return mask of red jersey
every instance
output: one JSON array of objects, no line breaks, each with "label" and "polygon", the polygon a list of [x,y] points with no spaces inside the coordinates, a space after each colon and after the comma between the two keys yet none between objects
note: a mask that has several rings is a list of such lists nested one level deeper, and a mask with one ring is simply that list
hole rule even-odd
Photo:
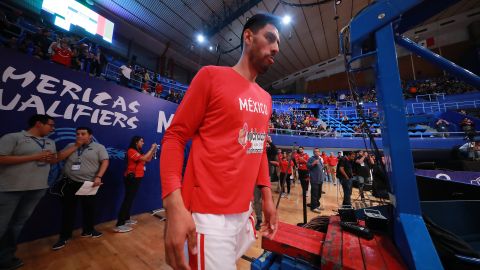
[{"label": "red jersey", "polygon": [[338,162],[338,158],[334,156],[332,156],[328,158],[328,165],[333,166],[337,166]]},{"label": "red jersey", "polygon": [[283,173],[292,174],[293,172],[294,163],[291,159],[290,162],[290,166],[289,163],[286,159],[282,159],[280,162],[280,167],[281,173]]},{"label": "red jersey", "polygon": [[55,47],[54,49],[53,47],[54,53],[52,57],[52,61],[63,65],[69,67],[71,66],[71,59],[73,54],[71,50],[69,48],[65,49],[57,47]]},{"label": "red jersey", "polygon": [[135,174],[135,178],[140,178],[144,176],[145,166],[145,161],[139,159],[143,156],[136,149],[130,148],[127,151],[127,168],[124,174],[124,176],[126,176],[130,173],[134,173]]},{"label": "red jersey", "polygon": [[[181,188],[183,200],[187,209],[191,212],[213,214],[230,214],[248,211],[255,185],[270,186],[270,180],[265,145],[272,104],[270,95],[257,84],[246,79],[230,67],[208,66],[203,68],[197,73],[178,108],[170,126],[167,130],[162,141],[162,151],[160,163],[160,169],[163,199],[176,189]],[[192,137],[192,143],[183,182],[181,178],[185,144]]]},{"label": "red jersey", "polygon": [[298,167],[299,170],[304,170],[304,171],[308,170],[307,166],[307,162],[309,158],[308,154],[307,153],[299,154],[297,153],[295,156],[295,157]]}]

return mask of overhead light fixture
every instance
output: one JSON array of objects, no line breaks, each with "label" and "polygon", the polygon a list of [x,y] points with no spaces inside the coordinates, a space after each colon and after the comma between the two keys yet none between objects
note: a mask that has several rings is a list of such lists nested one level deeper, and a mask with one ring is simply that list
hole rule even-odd
[{"label": "overhead light fixture", "polygon": [[282,19],[282,23],[285,25],[286,25],[290,24],[291,20],[291,17],[289,15],[285,15]]},{"label": "overhead light fixture", "polygon": [[94,4],[93,0],[86,0],[85,2],[89,5],[94,5]]},{"label": "overhead light fixture", "polygon": [[213,49],[213,47],[211,46],[209,46],[209,51],[212,51]]},{"label": "overhead light fixture", "polygon": [[205,37],[201,34],[198,34],[197,36],[197,40],[199,43],[203,43],[205,41]]},{"label": "overhead light fixture", "polygon": [[335,3],[335,5],[340,5],[342,2],[342,0],[336,0]]}]

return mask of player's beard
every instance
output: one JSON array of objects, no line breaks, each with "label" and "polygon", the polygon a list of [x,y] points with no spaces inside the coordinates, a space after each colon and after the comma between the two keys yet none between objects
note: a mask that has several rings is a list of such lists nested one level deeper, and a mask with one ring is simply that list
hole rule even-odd
[{"label": "player's beard", "polygon": [[263,74],[267,72],[271,64],[270,65],[269,59],[270,55],[269,54],[265,55],[257,48],[257,43],[255,38],[254,38],[253,42],[253,46],[249,59],[252,64],[255,68],[255,69],[258,73],[259,74]]}]

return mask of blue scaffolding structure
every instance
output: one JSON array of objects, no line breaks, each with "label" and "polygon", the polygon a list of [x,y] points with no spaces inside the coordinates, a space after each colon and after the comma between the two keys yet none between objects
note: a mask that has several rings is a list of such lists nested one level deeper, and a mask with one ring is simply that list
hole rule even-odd
[{"label": "blue scaffolding structure", "polygon": [[[407,128],[405,108],[402,92],[395,43],[422,57],[455,76],[480,89],[480,78],[471,72],[418,45],[401,35],[416,25],[459,1],[450,0],[378,0],[368,6],[353,18],[348,26],[343,29],[340,38],[342,53],[349,59],[346,63],[347,72],[356,72],[368,69],[373,69],[376,76],[376,86],[378,103],[382,127],[382,136],[384,153],[386,158],[386,168],[391,188],[390,198],[394,208],[394,241],[402,256],[410,269],[443,269],[443,268],[422,217]],[[365,67],[353,68],[353,63],[368,57],[375,57],[374,65]],[[375,44],[366,50],[366,43]]]}]

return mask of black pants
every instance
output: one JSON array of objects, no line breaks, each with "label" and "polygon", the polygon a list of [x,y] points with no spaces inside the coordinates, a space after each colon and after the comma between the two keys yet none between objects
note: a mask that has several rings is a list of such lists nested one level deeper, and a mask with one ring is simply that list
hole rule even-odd
[{"label": "black pants", "polygon": [[320,200],[322,192],[322,188],[323,182],[317,183],[313,183],[312,181],[311,186],[311,210],[313,210],[319,207],[320,207]]},{"label": "black pants", "polygon": [[131,175],[124,178],[125,192],[125,196],[119,212],[116,226],[120,226],[125,224],[126,221],[130,219],[130,214],[131,208],[137,192],[139,188],[141,181],[142,178],[136,178],[132,175]]},{"label": "black pants", "polygon": [[120,85],[122,85],[126,87],[130,87],[129,86],[130,79],[129,79],[121,74],[119,77],[120,80],[119,81]]},{"label": "black pants", "polygon": [[280,174],[281,192],[284,193],[285,193],[285,182],[287,185],[287,193],[290,194],[291,184],[291,178],[290,180],[291,174],[282,173]]},{"label": "black pants", "polygon": [[352,185],[352,179],[340,179],[340,183],[341,183],[344,195],[343,202],[342,204],[345,205],[351,205],[351,201]]},{"label": "black pants", "polygon": [[74,225],[76,215],[77,201],[80,200],[83,212],[83,233],[91,233],[94,229],[94,217],[95,213],[94,209],[95,203],[95,195],[89,196],[79,196],[75,195],[75,194],[83,184],[82,182],[76,182],[68,179],[63,190],[63,195],[62,202],[63,206],[62,221],[62,227],[60,235],[60,239],[68,239],[72,237],[72,233]]},{"label": "black pants", "polygon": [[305,195],[308,189],[308,182],[309,172],[306,170],[298,170],[299,178],[301,184],[302,190],[302,191]]}]

